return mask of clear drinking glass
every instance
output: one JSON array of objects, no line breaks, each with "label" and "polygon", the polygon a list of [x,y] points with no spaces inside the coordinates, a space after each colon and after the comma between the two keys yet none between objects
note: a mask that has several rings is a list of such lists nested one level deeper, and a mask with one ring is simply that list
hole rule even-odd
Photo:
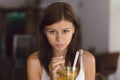
[{"label": "clear drinking glass", "polygon": [[75,80],[76,78],[76,71],[72,71],[72,67],[68,66],[63,69],[57,72],[59,75],[59,76],[58,80]]}]

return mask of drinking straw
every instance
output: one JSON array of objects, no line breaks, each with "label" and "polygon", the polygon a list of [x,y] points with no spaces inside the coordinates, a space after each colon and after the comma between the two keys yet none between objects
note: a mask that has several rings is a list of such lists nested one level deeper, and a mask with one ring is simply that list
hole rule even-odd
[{"label": "drinking straw", "polygon": [[76,51],[75,60],[74,58],[73,68],[72,66],[73,69],[71,70],[75,71],[76,69],[76,64],[78,59],[79,53],[79,51]]}]

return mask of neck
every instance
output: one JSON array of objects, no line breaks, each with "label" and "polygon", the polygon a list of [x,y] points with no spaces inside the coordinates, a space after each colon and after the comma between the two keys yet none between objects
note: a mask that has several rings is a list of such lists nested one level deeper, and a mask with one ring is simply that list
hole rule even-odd
[{"label": "neck", "polygon": [[54,53],[54,57],[58,57],[63,56],[65,59],[67,51],[68,50],[64,50],[58,51],[54,50],[53,53]]}]

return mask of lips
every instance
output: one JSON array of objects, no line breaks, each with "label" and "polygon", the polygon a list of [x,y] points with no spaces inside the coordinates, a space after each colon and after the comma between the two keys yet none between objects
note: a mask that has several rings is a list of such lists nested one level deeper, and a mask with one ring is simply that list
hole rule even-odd
[{"label": "lips", "polygon": [[56,44],[56,47],[59,48],[63,48],[64,44]]}]

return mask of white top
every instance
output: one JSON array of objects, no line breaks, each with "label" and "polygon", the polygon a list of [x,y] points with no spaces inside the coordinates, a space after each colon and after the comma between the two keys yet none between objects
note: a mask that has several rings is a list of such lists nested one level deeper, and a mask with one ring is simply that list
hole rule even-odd
[{"label": "white top", "polygon": [[46,72],[44,68],[43,69],[43,73],[41,79],[42,80],[50,80],[50,78]]},{"label": "white top", "polygon": [[81,50],[80,53],[80,70],[78,75],[76,79],[77,80],[85,80],[85,75],[83,67],[83,59],[82,58],[83,50]]},{"label": "white top", "polygon": [[[85,80],[85,75],[83,67],[83,62],[82,58],[83,50],[80,50],[80,70],[78,75],[76,79],[77,80]],[[42,80],[50,80],[50,78],[46,72],[44,68],[43,69],[43,73],[41,79]]]}]

